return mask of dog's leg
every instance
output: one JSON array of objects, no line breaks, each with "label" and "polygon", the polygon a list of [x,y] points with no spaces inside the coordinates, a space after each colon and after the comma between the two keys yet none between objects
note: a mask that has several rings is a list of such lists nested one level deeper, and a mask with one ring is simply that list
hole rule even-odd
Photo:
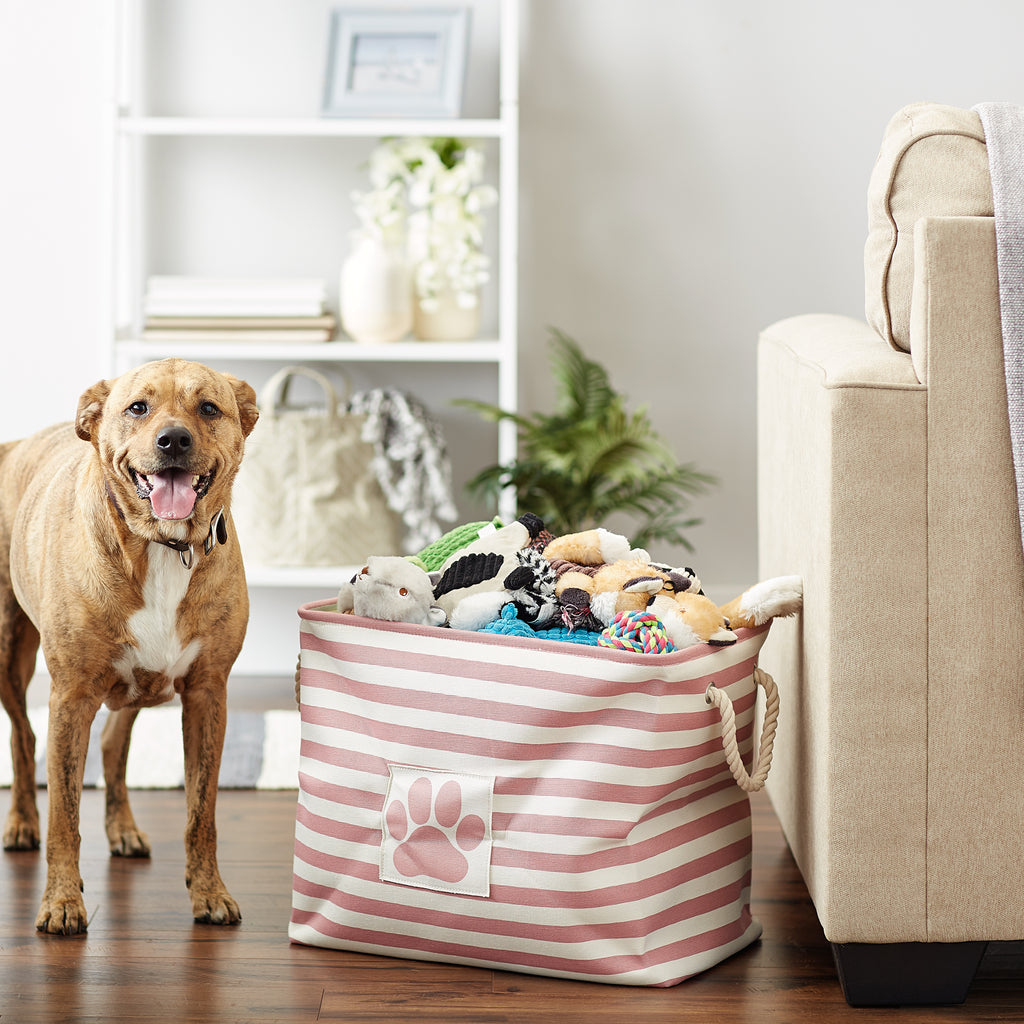
[{"label": "dog's leg", "polygon": [[35,763],[35,736],[27,715],[26,692],[33,673],[39,642],[38,632],[11,596],[6,603],[0,626],[0,701],[11,719],[11,750],[13,769],[11,805],[2,834],[3,847],[7,850],[35,850],[40,846],[40,832],[36,798]]},{"label": "dog's leg", "polygon": [[219,771],[226,726],[226,683],[208,685],[191,680],[182,693],[187,822],[185,836],[186,858],[186,883],[189,888],[195,921],[217,924],[236,924],[242,919],[239,907],[227,890],[219,874],[216,855],[216,825],[215,814]]},{"label": "dog's leg", "polygon": [[46,885],[36,924],[38,930],[56,934],[75,934],[87,931],[87,917],[82,892],[83,887],[79,867],[80,840],[79,825],[80,797],[91,724],[101,702],[88,698],[68,699],[61,696],[70,686],[57,686],[56,671],[50,699],[47,752],[47,774],[49,803],[46,854],[48,868]]},{"label": "dog's leg", "polygon": [[138,714],[138,709],[122,709],[111,712],[104,726],[101,738],[101,748],[104,768],[106,808],[105,823],[111,855],[144,858],[150,856],[151,849],[148,837],[138,828],[131,810],[126,782],[126,771],[132,727]]}]

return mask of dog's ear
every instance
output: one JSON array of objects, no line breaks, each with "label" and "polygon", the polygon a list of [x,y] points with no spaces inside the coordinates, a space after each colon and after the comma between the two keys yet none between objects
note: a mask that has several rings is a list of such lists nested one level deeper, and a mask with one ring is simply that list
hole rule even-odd
[{"label": "dog's ear", "polygon": [[247,383],[229,374],[224,374],[234,391],[239,411],[240,421],[244,436],[248,437],[257,422],[259,415],[254,389]]},{"label": "dog's ear", "polygon": [[79,401],[75,424],[76,434],[85,441],[93,441],[95,429],[98,425],[102,415],[103,407],[110,392],[110,385],[108,381],[102,380],[84,392]]}]

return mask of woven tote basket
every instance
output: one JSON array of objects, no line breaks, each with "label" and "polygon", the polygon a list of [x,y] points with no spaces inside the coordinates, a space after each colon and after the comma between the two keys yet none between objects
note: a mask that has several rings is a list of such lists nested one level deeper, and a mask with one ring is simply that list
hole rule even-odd
[{"label": "woven tote basket", "polygon": [[[336,613],[329,602],[300,607],[301,749],[290,938],[303,944],[621,984],[669,986],[710,967],[759,938],[761,926],[750,914],[751,827],[748,791],[761,788],[769,767],[778,706],[774,683],[755,664],[769,627],[739,631],[736,645],[718,648],[702,645],[671,654],[647,655],[570,644],[392,623]],[[749,775],[758,683],[767,697],[757,768]]]}]

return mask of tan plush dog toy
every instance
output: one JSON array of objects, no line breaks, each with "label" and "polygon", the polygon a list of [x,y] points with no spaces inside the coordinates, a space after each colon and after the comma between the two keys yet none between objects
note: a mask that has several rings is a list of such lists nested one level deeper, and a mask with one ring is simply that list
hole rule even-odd
[{"label": "tan plush dog toy", "polygon": [[703,594],[685,592],[672,595],[662,592],[654,597],[648,608],[663,622],[669,636],[678,649],[699,643],[730,644],[737,640],[734,629],[760,626],[774,618],[795,615],[802,607],[802,581],[800,575],[771,578],[754,585],[725,605],[718,606]]},{"label": "tan plush dog toy", "polygon": [[609,625],[618,612],[643,611],[655,595],[661,592],[669,582],[667,573],[660,571],[644,559],[627,559],[603,565],[591,574],[573,569],[562,574],[556,585],[556,596],[571,621],[566,623],[572,628],[600,629]]}]

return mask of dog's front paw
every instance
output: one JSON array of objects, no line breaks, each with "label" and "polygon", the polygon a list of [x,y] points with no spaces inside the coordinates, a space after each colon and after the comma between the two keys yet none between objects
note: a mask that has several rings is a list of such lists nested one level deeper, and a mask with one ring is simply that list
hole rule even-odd
[{"label": "dog's front paw", "polygon": [[10,851],[37,850],[40,846],[40,834],[38,818],[33,821],[17,813],[12,809],[6,821],[2,836],[3,849]]},{"label": "dog's front paw", "polygon": [[151,847],[147,835],[135,828],[122,831],[108,830],[108,841],[111,855],[116,857],[139,858],[148,858],[151,854]]},{"label": "dog's front paw", "polygon": [[87,931],[88,923],[85,905],[80,893],[74,892],[68,895],[54,895],[47,891],[44,895],[36,923],[36,930],[51,934],[70,935],[81,934]]},{"label": "dog's front paw", "polygon": [[241,912],[237,903],[225,889],[204,891],[193,888],[191,892],[194,920],[200,923],[223,925],[231,925],[238,924],[242,918]]}]

